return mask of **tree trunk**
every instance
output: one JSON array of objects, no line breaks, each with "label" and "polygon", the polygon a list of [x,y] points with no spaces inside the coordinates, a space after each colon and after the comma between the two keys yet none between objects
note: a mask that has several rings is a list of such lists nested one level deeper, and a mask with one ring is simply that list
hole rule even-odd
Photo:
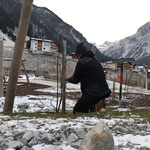
[{"label": "tree trunk", "polygon": [[12,62],[10,72],[8,84],[6,96],[4,108],[3,112],[6,113],[12,113],[13,109],[14,100],[15,96],[17,83],[18,79],[19,71],[20,73],[20,68],[22,60],[22,56],[24,48],[24,45],[26,37],[29,24],[31,13],[33,0],[23,0],[22,9],[19,24],[18,32],[14,49],[13,59]]}]

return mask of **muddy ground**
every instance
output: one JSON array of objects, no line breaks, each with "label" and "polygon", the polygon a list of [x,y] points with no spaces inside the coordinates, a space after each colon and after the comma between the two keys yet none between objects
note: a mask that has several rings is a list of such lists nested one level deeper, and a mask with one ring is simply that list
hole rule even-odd
[{"label": "muddy ground", "polygon": [[[122,106],[125,107],[150,107],[150,94],[132,93],[122,93],[122,97],[124,100],[122,102]],[[45,85],[34,83],[30,83],[30,84],[22,82],[19,82],[17,87],[16,96],[36,95],[42,95],[57,96],[57,93],[52,93],[49,91],[50,92],[35,91],[38,89],[43,89],[51,87],[47,85]],[[119,94],[117,93],[115,93],[115,98],[116,99],[112,100],[112,93],[109,98],[106,99],[106,102],[108,106],[111,106],[118,105],[119,99]],[[73,99],[77,101],[81,94],[80,92],[67,92],[66,94],[67,98]],[[4,95],[6,94],[6,90],[4,90]]]}]

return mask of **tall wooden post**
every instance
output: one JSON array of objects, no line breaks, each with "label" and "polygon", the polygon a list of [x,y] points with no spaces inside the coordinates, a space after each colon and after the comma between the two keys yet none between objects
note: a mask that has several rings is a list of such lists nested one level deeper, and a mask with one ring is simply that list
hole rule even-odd
[{"label": "tall wooden post", "polygon": [[65,113],[66,109],[65,111],[66,97],[66,61],[67,47],[67,41],[65,40],[63,40],[63,50],[62,65],[62,113]]},{"label": "tall wooden post", "polygon": [[145,66],[145,87],[147,91],[148,89],[148,66]]},{"label": "tall wooden post", "polygon": [[33,0],[23,0],[22,8],[21,13],[19,24],[19,26],[16,41],[14,49],[13,59],[12,62],[10,72],[8,84],[6,96],[4,107],[3,113],[12,113],[16,89],[18,78],[19,73],[22,60],[22,55],[24,48],[25,39],[26,37],[29,24],[31,13]]},{"label": "tall wooden post", "polygon": [[0,97],[3,97],[3,39],[0,35]]}]

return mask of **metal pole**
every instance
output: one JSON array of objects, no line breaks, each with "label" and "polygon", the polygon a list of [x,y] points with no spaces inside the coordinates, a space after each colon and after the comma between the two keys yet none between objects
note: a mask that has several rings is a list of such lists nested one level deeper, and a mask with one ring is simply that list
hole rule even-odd
[{"label": "metal pole", "polygon": [[62,65],[62,113],[64,114],[65,113],[65,109],[66,97],[66,61],[67,47],[67,41],[65,40],[63,40],[63,50]]},{"label": "metal pole", "polygon": [[4,38],[0,37],[0,97],[3,97],[3,39]]},{"label": "metal pole", "polygon": [[112,98],[113,102],[115,99],[115,78],[116,78],[115,76],[113,82],[113,87]]},{"label": "metal pole", "polygon": [[119,99],[121,103],[122,93],[122,88],[123,76],[123,62],[121,62],[121,66],[120,79],[120,86]]},{"label": "metal pole", "polygon": [[22,60],[22,56],[24,48],[24,45],[26,37],[29,24],[31,13],[33,0],[23,0],[22,8],[21,13],[19,24],[17,36],[15,45],[14,50],[13,58],[11,66],[9,78],[7,90],[6,97],[5,101],[4,108],[3,112],[6,113],[12,113],[13,109],[14,101],[16,90],[18,78],[20,70],[20,68]]}]

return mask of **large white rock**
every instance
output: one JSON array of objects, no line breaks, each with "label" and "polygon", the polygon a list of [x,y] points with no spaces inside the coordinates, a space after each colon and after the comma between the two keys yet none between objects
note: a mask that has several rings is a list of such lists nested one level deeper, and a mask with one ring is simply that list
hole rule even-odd
[{"label": "large white rock", "polygon": [[96,126],[91,129],[85,136],[81,143],[79,150],[114,150],[114,141],[113,137],[111,133],[104,122],[102,121],[100,121],[100,122],[96,124]]}]

